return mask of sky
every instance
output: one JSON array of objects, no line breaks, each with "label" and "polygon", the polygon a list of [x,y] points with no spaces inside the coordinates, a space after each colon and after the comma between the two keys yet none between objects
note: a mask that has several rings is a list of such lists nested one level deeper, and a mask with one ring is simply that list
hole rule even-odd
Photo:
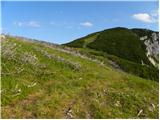
[{"label": "sky", "polygon": [[143,1],[139,2],[137,1],[133,2],[125,1],[115,1],[87,2],[66,2],[62,1],[58,2],[50,1],[29,1],[25,2],[15,1],[1,1],[1,24],[2,24],[0,29],[2,33],[20,36],[47,41],[60,44],[65,43],[84,36],[88,34],[110,28],[116,27],[139,28],[145,28],[153,30],[158,31],[158,1]]}]

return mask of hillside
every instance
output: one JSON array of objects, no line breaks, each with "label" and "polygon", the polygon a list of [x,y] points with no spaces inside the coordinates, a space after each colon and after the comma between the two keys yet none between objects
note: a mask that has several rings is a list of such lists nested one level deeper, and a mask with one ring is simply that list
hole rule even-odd
[{"label": "hillside", "polygon": [[[2,46],[1,73],[1,106],[2,118],[158,118],[159,114],[158,109],[158,96],[159,92],[158,86],[158,82],[144,79],[124,72],[120,69],[115,67],[110,59],[98,54],[100,54],[99,52],[90,50],[82,49],[70,48],[33,40],[28,40],[20,38],[16,38],[11,36],[4,36],[1,42]],[[146,57],[142,57],[145,62]],[[94,41],[90,40],[89,43]]]},{"label": "hillside", "polygon": [[[120,66],[124,71],[137,75],[141,77],[158,81],[158,71],[159,57],[158,59],[159,53],[158,51],[159,47],[158,48],[159,44],[158,32],[150,31],[152,30],[140,29],[130,29],[119,27],[115,28],[113,28],[102,31],[88,35],[79,39],[73,41],[64,45],[71,47],[87,49],[88,51],[88,48],[94,50],[98,51],[101,55],[106,57],[110,59]],[[140,71],[144,71],[141,74]],[[155,71],[152,74],[151,71]]]}]

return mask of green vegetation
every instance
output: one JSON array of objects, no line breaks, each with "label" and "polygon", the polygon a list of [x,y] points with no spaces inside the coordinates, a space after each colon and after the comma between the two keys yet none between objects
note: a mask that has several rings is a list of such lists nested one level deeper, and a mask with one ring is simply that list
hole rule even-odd
[{"label": "green vegetation", "polygon": [[96,40],[96,39],[99,34],[99,32],[95,33],[94,33],[86,36],[73,41],[69,43],[63,45],[66,45],[70,47],[75,47],[80,48],[87,47],[87,45],[95,40]]},{"label": "green vegetation", "polygon": [[109,59],[117,63],[121,69],[125,71],[126,72],[133,74],[134,74],[143,78],[149,79],[157,81],[159,81],[159,74],[158,76],[159,71],[158,68],[156,68],[152,66],[143,65],[139,64],[126,60],[119,58],[115,56],[108,56]]},{"label": "green vegetation", "polygon": [[[140,39],[140,37],[148,35],[152,36],[153,31],[140,29],[130,29],[118,27],[119,28],[114,28],[105,30],[100,32],[91,34],[87,36],[76,40],[66,44],[67,46],[77,48],[82,48],[81,51],[86,52],[84,53],[89,52],[90,55],[99,56],[105,57],[105,58],[109,59],[117,64],[123,71],[139,76],[143,78],[159,81],[159,73],[158,68],[153,66],[150,62],[146,55],[146,48],[144,44]],[[157,59],[153,56],[152,58],[158,63]]]},{"label": "green vegetation", "polygon": [[[94,57],[93,53],[89,58],[90,53],[87,52],[89,56],[73,54],[76,51],[80,51],[80,49],[73,49],[67,50],[63,47],[53,46],[44,43],[33,41],[27,41],[18,39],[11,37],[6,37],[6,39],[2,41],[2,70],[1,89],[2,105],[1,110],[2,114],[2,118],[158,118],[159,113],[158,110],[158,82],[143,79],[117,70],[111,67],[107,64],[99,64],[99,61],[103,61],[103,56]],[[97,55],[102,53],[95,52]],[[84,52],[88,50],[83,49]],[[107,58],[105,58],[106,62]]]},{"label": "green vegetation", "polygon": [[149,63],[148,59],[145,54],[146,53],[143,48],[145,48],[137,36],[131,31],[127,29],[123,28],[115,28],[113,29],[107,30],[102,32],[95,41],[89,44],[88,43],[88,47],[93,48],[97,50],[107,52],[109,54],[117,56],[128,60],[133,61],[137,63],[141,63],[142,60],[145,64],[150,64],[150,61]]},{"label": "green vegetation", "polygon": [[151,38],[153,33],[154,32],[154,33],[158,33],[158,32],[150,30],[146,29],[141,29],[135,28],[130,30],[132,31],[138,35],[139,37],[148,36],[150,36],[148,37],[152,40]]},{"label": "green vegetation", "polygon": [[145,65],[140,64],[130,61],[126,60],[116,56],[107,54],[104,52],[97,51],[90,49],[84,48],[86,49],[82,48],[84,49],[77,48],[77,51],[78,49],[80,53],[88,56],[94,58],[98,59],[102,61],[107,65],[110,65],[109,61],[109,60],[113,62],[112,63],[116,65],[116,66],[111,65],[113,67],[118,67],[118,69],[120,69],[128,73],[136,75],[140,77],[156,81],[158,82],[159,80],[159,73],[158,75],[159,71],[158,68],[152,67],[154,66],[150,66],[143,64]]}]

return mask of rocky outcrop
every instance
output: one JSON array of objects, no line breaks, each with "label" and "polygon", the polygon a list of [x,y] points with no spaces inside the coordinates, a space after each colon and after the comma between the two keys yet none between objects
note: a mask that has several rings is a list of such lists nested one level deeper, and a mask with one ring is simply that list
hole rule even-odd
[{"label": "rocky outcrop", "polygon": [[144,43],[146,47],[146,54],[151,63],[155,66],[158,66],[159,62],[158,57],[159,59],[159,38],[158,33],[154,32],[149,36],[146,36],[148,35],[141,37],[140,36],[140,40],[144,41]]},{"label": "rocky outcrop", "polygon": [[132,29],[133,33],[134,32],[138,37],[139,35],[141,42],[142,40],[146,48],[146,55],[151,63],[156,67],[158,67],[159,61],[159,32],[154,31],[146,29]]}]

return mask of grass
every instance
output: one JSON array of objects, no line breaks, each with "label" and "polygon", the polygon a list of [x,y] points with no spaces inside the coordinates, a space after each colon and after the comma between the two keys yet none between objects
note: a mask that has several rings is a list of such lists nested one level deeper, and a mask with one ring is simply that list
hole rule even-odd
[{"label": "grass", "polygon": [[107,54],[105,52],[97,51],[92,49],[86,48],[74,48],[74,49],[79,51],[80,53],[90,57],[94,59],[98,59],[108,66],[112,67],[117,68],[120,70],[127,72],[127,73],[135,75],[143,78],[152,80],[157,81],[159,81],[159,72],[158,68],[151,66],[139,64],[131,61],[126,60],[116,56]]},{"label": "grass", "polygon": [[[91,60],[85,59],[79,56],[60,51],[55,47],[51,47],[37,42],[18,40],[11,37],[7,37],[6,40],[2,41],[2,86],[1,90],[2,100],[2,118],[158,118],[158,83],[154,81],[144,79],[122,72],[116,70],[107,65],[101,65]],[[30,53],[30,56],[25,56],[25,60],[21,59],[24,57],[24,53]],[[140,110],[144,111],[138,116],[137,116]],[[14,43],[16,43],[15,47],[10,47]],[[78,63],[78,69],[74,69]],[[8,53],[3,54],[7,49]],[[8,46],[12,49],[10,52]],[[9,57],[12,52],[13,56]]]}]

